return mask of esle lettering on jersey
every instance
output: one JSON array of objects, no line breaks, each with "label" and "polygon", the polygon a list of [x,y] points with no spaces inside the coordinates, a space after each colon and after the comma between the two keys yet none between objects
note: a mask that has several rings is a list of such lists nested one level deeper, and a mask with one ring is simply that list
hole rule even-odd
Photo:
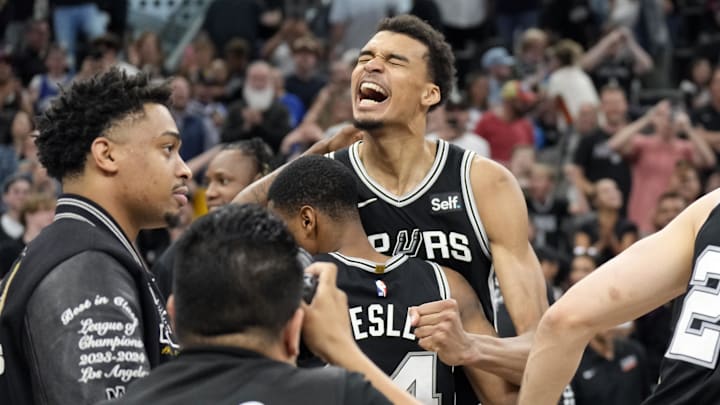
[{"label": "esle lettering on jersey", "polygon": [[415,340],[415,336],[411,331],[411,321],[409,312],[404,319],[397,319],[395,316],[395,309],[393,304],[371,304],[368,306],[354,306],[349,309],[350,320],[354,337],[356,341],[366,339],[369,337],[396,337],[411,340]]},{"label": "esle lettering on jersey", "polygon": [[461,211],[463,207],[461,198],[459,193],[454,192],[452,193],[433,194],[430,197],[431,210],[433,214],[443,214],[453,212]]},{"label": "esle lettering on jersey", "polygon": [[[472,254],[470,248],[470,240],[466,235],[456,232],[446,232],[439,230],[433,230],[421,231],[418,229],[414,229],[410,232],[407,230],[402,230],[397,233],[395,242],[391,245],[391,239],[388,233],[373,234],[368,236],[369,241],[376,251],[392,255],[405,254],[412,257],[421,256],[428,260],[447,259],[452,259],[470,263],[472,260]],[[425,249],[424,254],[420,254],[421,246]]]}]

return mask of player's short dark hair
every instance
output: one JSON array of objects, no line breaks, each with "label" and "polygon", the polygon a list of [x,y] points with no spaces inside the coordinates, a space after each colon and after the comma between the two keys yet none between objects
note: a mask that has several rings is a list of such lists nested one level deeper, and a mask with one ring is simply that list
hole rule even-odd
[{"label": "player's short dark hair", "polygon": [[254,137],[254,138],[232,142],[224,145],[221,150],[238,150],[243,154],[253,158],[256,164],[256,172],[266,176],[273,168],[274,155],[271,147],[259,137]]},{"label": "player's short dark hair", "polygon": [[107,130],[120,121],[133,114],[144,114],[143,105],[149,103],[168,105],[171,88],[165,83],[156,84],[150,82],[150,78],[145,74],[129,75],[114,68],[109,71],[84,81],[76,82],[67,89],[61,89],[61,94],[38,120],[39,135],[36,140],[39,160],[47,170],[49,175],[59,180],[82,173],[91,144],[95,139],[104,135]]},{"label": "player's short dark hair", "polygon": [[338,161],[320,156],[305,156],[294,161],[284,168],[271,185],[268,194],[268,200],[273,202],[275,208],[287,213],[297,212],[302,206],[307,205],[319,210],[334,219],[341,219],[357,214],[357,184],[354,177],[348,168]]},{"label": "player's short dark hair", "polygon": [[185,343],[191,339],[235,333],[258,333],[267,338],[274,338],[289,321],[300,304],[303,271],[296,257],[298,250],[294,240],[282,221],[257,205],[229,204],[196,220],[178,241],[173,284],[176,306],[175,328],[179,338]]},{"label": "player's short dark hair", "polygon": [[444,38],[443,34],[436,30],[426,22],[413,15],[402,15],[394,17],[382,19],[377,28],[377,32],[384,31],[388,31],[405,35],[410,37],[424,44],[428,49],[428,53],[425,57],[430,80],[440,88],[441,101],[430,107],[430,111],[445,102],[449,97],[452,90],[456,72],[455,65],[455,58],[451,48]]}]

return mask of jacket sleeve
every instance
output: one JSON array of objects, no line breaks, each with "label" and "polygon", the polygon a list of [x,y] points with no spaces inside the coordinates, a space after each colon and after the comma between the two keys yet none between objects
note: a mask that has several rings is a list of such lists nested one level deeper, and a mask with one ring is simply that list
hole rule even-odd
[{"label": "jacket sleeve", "polygon": [[88,251],[70,258],[51,271],[39,285],[30,299],[25,320],[26,341],[23,349],[28,360],[36,404],[91,404],[123,395],[129,382],[149,374],[150,368],[143,341],[142,313],[140,309],[139,296],[132,277],[115,259],[105,253]]}]

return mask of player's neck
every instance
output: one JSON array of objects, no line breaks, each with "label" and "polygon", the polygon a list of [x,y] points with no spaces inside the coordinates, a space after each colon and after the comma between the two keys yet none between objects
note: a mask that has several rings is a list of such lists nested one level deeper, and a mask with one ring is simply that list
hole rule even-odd
[{"label": "player's neck", "polygon": [[343,231],[338,233],[339,247],[338,252],[346,256],[361,258],[367,260],[378,263],[385,263],[389,257],[377,252],[369,242],[367,235],[363,228],[359,218],[356,219],[348,221],[341,227]]},{"label": "player's neck", "polygon": [[75,194],[87,198],[103,208],[119,226],[130,241],[134,241],[139,233],[140,227],[131,220],[131,215],[128,210],[122,207],[120,200],[117,196],[107,193],[108,187],[93,182],[86,178],[85,181],[80,180],[76,181],[63,181],[63,191],[66,193]]},{"label": "player's neck", "polygon": [[435,142],[426,141],[423,137],[409,132],[398,134],[389,134],[381,136],[372,135],[365,138],[360,147],[360,158],[369,176],[392,193],[399,196],[407,193],[423,180],[434,162],[437,147]]}]

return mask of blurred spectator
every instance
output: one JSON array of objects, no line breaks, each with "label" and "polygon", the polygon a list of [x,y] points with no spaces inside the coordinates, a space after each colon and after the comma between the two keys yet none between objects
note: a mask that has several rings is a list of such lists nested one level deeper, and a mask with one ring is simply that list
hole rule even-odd
[{"label": "blurred spectator", "polygon": [[502,87],[502,104],[496,108],[485,113],[478,123],[474,132],[484,138],[489,144],[492,159],[507,165],[510,161],[514,148],[519,145],[534,145],[532,124],[526,115],[532,108],[536,100],[535,94],[525,88],[519,81],[511,80]]},{"label": "blurred spectator", "polygon": [[518,44],[516,52],[517,60],[516,73],[527,83],[537,84],[543,81],[547,73],[547,67],[545,61],[546,53],[549,42],[549,38],[545,32],[537,28],[528,28],[522,35]]},{"label": "blurred spectator", "polygon": [[272,77],[270,64],[257,60],[248,66],[246,83],[243,89],[243,99],[235,102],[229,107],[227,122],[221,134],[221,142],[229,142],[256,137],[261,138],[271,146],[274,151],[278,150],[283,139],[290,130],[290,119],[288,111],[275,96],[275,88]]},{"label": "blurred spectator", "polygon": [[295,39],[312,34],[306,21],[301,18],[287,17],[278,31],[264,43],[261,52],[262,58],[268,60],[281,71],[283,75],[288,75],[292,73],[294,69],[294,63],[292,55],[292,44]]},{"label": "blurred spectator", "polygon": [[596,39],[599,35],[600,29],[600,22],[593,8],[594,4],[599,3],[594,0],[554,0],[545,3],[542,18],[542,25],[552,33],[554,37],[569,39],[579,43],[583,48],[587,49]]},{"label": "blurred spectator", "polygon": [[636,41],[634,35],[628,28],[623,27],[614,30],[606,35],[584,54],[580,61],[580,66],[591,75],[597,88],[601,88],[610,83],[616,83],[625,90],[626,94],[631,94],[633,81],[638,77],[653,69],[653,60]]},{"label": "blurred spectator", "polygon": [[122,46],[119,38],[112,34],[105,34],[94,39],[91,43],[91,55],[95,57],[99,55],[102,63],[103,69],[106,70],[116,67],[128,75],[134,75],[138,73],[139,69],[133,65],[121,59]]},{"label": "blurred spectator", "polygon": [[141,34],[137,39],[129,48],[128,60],[141,71],[148,74],[153,78],[161,78],[165,76],[165,69],[163,65],[165,56],[163,52],[162,45],[158,33],[147,31]]},{"label": "blurred spectator", "polygon": [[552,249],[547,247],[534,247],[535,252],[541,265],[541,269],[547,285],[551,291],[553,301],[559,299],[563,292],[560,286],[563,283],[562,278],[567,275],[567,271],[561,271],[561,259],[558,253]]},{"label": "blurred spectator", "polygon": [[[208,35],[213,44],[215,49],[222,50],[231,40],[236,38],[245,40],[249,44],[255,44],[257,40],[261,22],[261,17],[264,10],[262,2],[255,0],[214,0],[206,12],[202,28]],[[248,56],[251,57],[254,53],[254,49],[250,48]]]},{"label": "blurred spectator", "polygon": [[216,49],[212,42],[206,33],[201,31],[184,51],[177,74],[193,79],[206,70],[216,58]]},{"label": "blurred spectator", "polygon": [[[668,101],[661,101],[640,118],[616,133],[608,143],[610,148],[620,153],[630,162],[633,176],[628,215],[629,219],[637,224],[642,235],[652,232],[652,211],[656,204],[659,196],[667,189],[677,162],[684,160],[693,162],[697,167],[706,168],[714,166],[716,162],[713,152],[704,140],[691,126],[688,116],[682,112],[674,113]],[[652,133],[646,135],[640,132],[648,126],[652,125]],[[688,139],[679,139],[679,133],[687,134]]]},{"label": "blurred spectator", "polygon": [[12,127],[18,113],[24,112],[32,116],[32,106],[20,83],[14,75],[12,67],[12,57],[8,54],[0,50],[0,145],[11,145],[13,141],[12,134]]},{"label": "blurred spectator", "polygon": [[294,40],[292,46],[294,65],[294,71],[286,77],[286,90],[291,93],[296,95],[301,99],[307,111],[309,110],[318,94],[326,83],[326,80],[319,73],[318,64],[318,60],[321,51],[319,42],[311,36],[304,36]]},{"label": "blurred spectator", "polygon": [[76,59],[78,50],[77,43],[78,39],[81,33],[87,40],[92,40],[105,34],[108,21],[108,17],[99,8],[96,1],[86,0],[49,0],[52,9],[53,21],[53,26],[55,33],[55,40],[67,51],[68,59],[68,65],[72,68],[76,67]]},{"label": "blurred spectator", "polygon": [[[224,97],[224,79],[221,72],[217,73],[211,70],[207,73],[201,74],[193,86],[193,92],[194,96],[189,102],[187,109],[190,114],[202,117],[206,131],[206,140],[204,148],[208,149],[219,142],[220,138],[220,131],[223,126],[227,116],[227,110],[225,106],[221,101]],[[217,62],[222,63],[219,59]]]},{"label": "blurred spectator", "polygon": [[714,68],[710,84],[710,103],[704,107],[697,109],[692,112],[692,119],[694,124],[699,127],[700,132],[704,138],[714,150],[717,158],[720,158],[720,68]]},{"label": "blurred spectator", "polygon": [[534,147],[531,144],[517,145],[512,151],[512,156],[509,163],[509,169],[518,182],[519,185],[524,193],[527,193],[530,186],[530,181],[532,173],[532,169],[536,163],[536,155]]},{"label": "blurred spectator", "polygon": [[709,60],[703,57],[699,57],[692,61],[688,77],[682,80],[678,88],[682,91],[686,110],[690,110],[699,109],[707,106],[710,102],[710,91],[709,87],[713,72]]},{"label": "blurred spectator", "polygon": [[[667,191],[658,197],[656,206],[653,213],[653,231],[656,232],[662,229],[674,219],[681,211],[687,207],[688,202],[681,194],[671,191]],[[666,344],[663,348],[667,347]]]},{"label": "blurred spectator", "polygon": [[[226,95],[229,102],[235,101],[242,98],[242,91],[245,81],[246,70],[250,60],[251,52],[250,45],[244,39],[234,38],[224,47],[224,55],[227,66],[228,76],[226,88]],[[212,64],[210,62],[208,66]]]},{"label": "blurred spectator", "polygon": [[513,1],[500,1],[495,3],[495,8],[497,29],[504,42],[510,49],[514,49],[515,39],[521,33],[530,28],[538,26],[541,4],[541,0],[517,0]]},{"label": "blurred spectator", "polygon": [[27,86],[35,75],[44,73],[46,72],[45,59],[50,46],[50,29],[46,20],[33,20],[26,23],[23,44],[13,58],[13,65],[23,86]]},{"label": "blurred spectator", "polygon": [[67,64],[67,59],[65,51],[57,45],[52,45],[49,49],[46,55],[45,62],[47,73],[36,75],[32,80],[28,87],[31,101],[32,102],[36,113],[42,113],[48,108],[51,102],[60,93],[60,87],[65,87],[69,85],[72,80],[73,76],[68,73]]},{"label": "blurred spectator", "polygon": [[474,130],[482,115],[489,108],[489,104],[488,100],[489,96],[489,77],[484,73],[480,71],[473,71],[466,78],[465,97],[469,105],[469,116],[467,124],[467,130],[472,131]]},{"label": "blurred spectator", "polygon": [[594,336],[590,341],[584,352],[574,378],[571,383],[577,405],[634,405],[639,404],[650,394],[650,376],[648,372],[648,364],[644,348],[632,340],[624,337],[621,331],[612,328]]},{"label": "blurred spectator", "polygon": [[55,196],[43,194],[29,194],[23,203],[19,211],[20,222],[24,229],[20,237],[9,240],[0,241],[0,280],[11,270],[13,262],[18,258],[24,247],[38,235],[40,231],[52,222],[55,214],[55,208],[56,200]]},{"label": "blurred spectator", "polygon": [[0,217],[0,241],[16,239],[22,236],[24,231],[24,227],[21,221],[21,209],[29,194],[31,189],[31,182],[26,176],[20,175],[14,175],[6,179],[3,184],[2,202],[4,207],[4,211]]},{"label": "blurred spectator", "polygon": [[189,81],[185,78],[181,76],[176,76],[171,83],[172,89],[170,110],[180,133],[182,142],[180,150],[180,154],[183,160],[187,161],[199,155],[205,150],[208,143],[208,136],[203,117],[195,114],[188,108],[190,104],[192,95]]},{"label": "blurred spectator", "polygon": [[[350,89],[351,76],[353,68],[357,59],[357,53],[352,50],[346,52],[343,59],[331,62],[330,67],[330,78],[326,85],[324,85],[316,97],[303,120],[302,125],[314,124],[318,126],[320,132],[323,132],[333,125],[337,124],[342,121],[349,121],[353,117],[345,115],[341,117],[333,117],[336,104],[341,103],[345,106],[352,101],[347,93]],[[352,114],[351,110],[352,106],[350,104],[350,114]]]},{"label": "blurred spectator", "polygon": [[442,19],[444,35],[455,53],[458,78],[459,82],[467,82],[469,73],[473,66],[478,55],[478,49],[483,39],[487,38],[494,29],[494,21],[489,21],[491,3],[487,0],[436,0]]},{"label": "blurred spectator", "polygon": [[330,3],[329,18],[331,29],[329,48],[330,61],[336,58],[343,52],[349,49],[361,49],[375,32],[378,23],[387,16],[407,13],[409,9],[409,3],[402,7],[403,2],[396,0],[365,0],[361,1],[349,0],[335,0]]},{"label": "blurred spectator", "polygon": [[580,107],[586,104],[597,105],[599,101],[598,95],[591,79],[578,64],[582,54],[582,48],[576,42],[569,40],[563,40],[554,46],[552,53],[557,62],[558,68],[550,74],[547,90],[548,95],[554,102],[565,124],[570,127],[577,119]]},{"label": "blurred spectator", "polygon": [[15,53],[20,49],[25,23],[33,18],[35,14],[35,1],[4,1],[0,8],[0,36],[10,52]]},{"label": "blurred spectator", "polygon": [[515,58],[511,56],[505,48],[501,47],[493,47],[485,52],[482,57],[481,61],[483,69],[488,73],[489,78],[488,87],[489,85],[488,103],[491,107],[500,104],[502,100],[501,93],[501,89],[506,82],[511,79],[513,74],[512,69],[515,64]]},{"label": "blurred spectator", "polygon": [[[443,24],[442,15],[439,6],[435,0],[409,0],[412,6],[406,13],[413,15],[426,22],[441,33],[443,29]],[[399,6],[403,4],[398,1]]]},{"label": "blurred spectator", "polygon": [[290,124],[291,128],[295,128],[302,120],[306,112],[302,100],[297,95],[287,92],[285,88],[285,78],[283,72],[277,68],[273,68],[271,72],[275,89],[275,94],[278,99],[289,112],[291,121]]},{"label": "blurred spectator", "polygon": [[703,191],[699,172],[689,161],[679,161],[676,165],[675,169],[669,181],[668,191],[672,191],[681,195],[688,203],[692,203],[702,195]]},{"label": "blurred spectator", "polygon": [[620,253],[639,239],[637,225],[623,218],[621,214],[622,202],[622,195],[613,179],[605,178],[596,182],[593,203],[596,212],[596,216],[580,224],[574,235],[574,255],[586,254],[594,256],[600,265]]},{"label": "blurred spectator", "polygon": [[568,283],[570,287],[572,286],[593,272],[598,267],[596,257],[586,252],[577,254],[571,259],[570,270],[568,278]]},{"label": "blurred spectator", "polygon": [[557,174],[551,166],[545,164],[537,163],[532,166],[529,184],[525,198],[529,216],[535,230],[533,242],[534,247],[549,247],[556,251],[569,251],[569,242],[566,238],[563,227],[571,215],[570,205],[567,199],[556,194]]},{"label": "blurred spectator", "polygon": [[452,144],[459,146],[464,149],[473,151],[478,155],[486,158],[490,158],[490,150],[488,142],[480,136],[467,130],[467,124],[469,117],[469,113],[467,104],[448,101],[445,105],[439,106],[428,114],[428,133],[426,137],[429,139],[442,139]]},{"label": "blurred spectator", "polygon": [[609,147],[608,142],[613,135],[627,124],[627,101],[624,91],[616,85],[603,87],[600,94],[602,114],[599,127],[594,133],[581,138],[574,155],[572,168],[577,178],[579,187],[586,196],[591,200],[594,193],[593,184],[603,178],[609,178],[615,181],[621,192],[625,206],[631,190],[631,174],[630,167],[620,154]]}]

